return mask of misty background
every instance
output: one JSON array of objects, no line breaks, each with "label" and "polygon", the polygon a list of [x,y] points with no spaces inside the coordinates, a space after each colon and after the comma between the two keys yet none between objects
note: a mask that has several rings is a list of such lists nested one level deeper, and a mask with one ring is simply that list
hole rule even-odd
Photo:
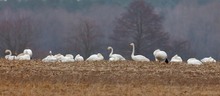
[{"label": "misty background", "polygon": [[[13,54],[21,53],[26,47],[32,49],[35,58],[43,58],[48,55],[50,49],[55,54],[60,53],[65,54],[70,53],[74,55],[79,53],[86,57],[92,54],[100,52],[107,58],[109,53],[107,49],[108,46],[113,46],[115,52],[125,55],[129,58],[132,48],[128,45],[132,42],[126,44],[121,47],[116,45],[112,39],[112,37],[117,37],[117,33],[115,33],[117,22],[117,18],[121,18],[124,13],[126,13],[129,5],[133,0],[0,0],[0,44],[1,42],[0,50],[0,54],[3,58],[5,49],[9,49],[12,50]],[[185,60],[191,57],[195,57],[199,59],[208,56],[212,56],[213,58],[220,59],[220,10],[220,0],[144,0],[149,3],[155,13],[162,18],[161,21],[163,32],[167,33],[168,42],[166,47],[160,47],[159,43],[153,47],[151,46],[147,46],[145,47],[152,48],[145,52],[140,51],[139,53],[149,57],[152,61],[153,55],[153,50],[158,48],[167,51],[169,58],[178,53]],[[123,53],[119,50],[130,50]],[[154,37],[158,39],[162,37]]]}]

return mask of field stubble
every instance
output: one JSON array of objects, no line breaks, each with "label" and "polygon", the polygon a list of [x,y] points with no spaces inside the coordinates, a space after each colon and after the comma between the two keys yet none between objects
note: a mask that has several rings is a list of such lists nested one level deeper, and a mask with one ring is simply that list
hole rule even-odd
[{"label": "field stubble", "polygon": [[162,64],[155,62],[148,62],[150,63],[142,62],[127,61],[115,62],[102,61],[100,62],[85,62],[63,63],[44,63],[39,60],[23,61],[9,61],[2,59],[0,61],[0,95],[16,95],[14,96],[20,95],[24,96],[37,95],[53,95],[51,96],[58,95],[93,96],[141,96],[148,95],[153,96],[176,95],[213,95],[220,96],[220,63],[212,64],[206,64],[198,66],[192,65],[188,65],[184,63],[178,64],[179,63]]}]

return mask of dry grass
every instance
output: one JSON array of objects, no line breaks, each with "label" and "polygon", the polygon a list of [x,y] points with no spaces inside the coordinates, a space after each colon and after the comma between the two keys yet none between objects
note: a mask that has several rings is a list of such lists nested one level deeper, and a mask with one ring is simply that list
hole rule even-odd
[{"label": "dry grass", "polygon": [[186,95],[194,96],[203,95],[213,95],[220,96],[220,63],[212,64],[205,64],[200,66],[181,64],[161,64],[154,62],[147,63],[141,62],[126,61],[122,62],[110,62],[106,61],[98,62],[85,62],[63,63],[44,63],[38,60],[26,61],[8,61],[0,58],[0,95],[9,96],[18,96],[16,95],[25,96],[37,96],[41,95],[50,96],[58,95],[77,96],[142,96],[146,95],[150,96],[179,95],[177,96]]}]

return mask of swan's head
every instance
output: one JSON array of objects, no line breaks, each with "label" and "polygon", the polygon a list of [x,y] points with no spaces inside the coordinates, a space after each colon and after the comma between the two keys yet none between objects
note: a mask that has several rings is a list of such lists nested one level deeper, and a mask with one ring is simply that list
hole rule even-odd
[{"label": "swan's head", "polygon": [[109,46],[107,49],[109,50],[113,48]]},{"label": "swan's head", "polygon": [[131,46],[134,46],[134,43],[130,43]]},{"label": "swan's head", "polygon": [[49,54],[52,55],[52,51],[49,51]]}]

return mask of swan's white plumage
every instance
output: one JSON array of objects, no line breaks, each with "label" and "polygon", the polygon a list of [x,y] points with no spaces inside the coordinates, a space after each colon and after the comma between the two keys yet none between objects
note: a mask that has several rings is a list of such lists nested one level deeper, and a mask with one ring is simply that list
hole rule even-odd
[{"label": "swan's white plumage", "polygon": [[50,55],[49,55],[43,59],[41,60],[44,62],[57,62],[57,60],[54,56]]},{"label": "swan's white plumage", "polygon": [[187,64],[200,65],[203,63],[199,60],[195,58],[190,58],[187,60]]},{"label": "swan's white plumage", "polygon": [[23,53],[29,54],[30,56],[31,58],[33,54],[33,53],[31,49],[24,49]]},{"label": "swan's white plumage", "polygon": [[52,55],[52,51],[50,51],[48,56],[41,60],[44,62],[57,62],[57,58],[56,58]]},{"label": "swan's white plumage", "polygon": [[79,54],[78,53],[75,57],[75,61],[84,61],[84,58]]},{"label": "swan's white plumage", "polygon": [[54,57],[58,60],[56,61],[61,62],[63,60],[61,59],[65,57],[63,55],[59,53],[59,54],[54,55]]},{"label": "swan's white plumage", "polygon": [[183,62],[182,58],[176,54],[176,55],[172,57],[170,62],[174,62],[179,63]]},{"label": "swan's white plumage", "polygon": [[31,58],[29,54],[27,53],[22,53],[18,55],[18,57],[17,55],[15,59],[18,60],[30,60]]},{"label": "swan's white plumage", "polygon": [[129,44],[133,47],[131,56],[132,60],[137,61],[142,61],[143,62],[144,61],[149,62],[150,60],[144,56],[142,55],[134,55],[135,50],[135,46],[134,43]]},{"label": "swan's white plumage", "polygon": [[206,63],[216,63],[216,60],[214,58],[210,57],[206,57],[202,59],[201,58],[201,62]]},{"label": "swan's white plumage", "polygon": [[99,61],[104,60],[104,58],[102,54],[100,53],[96,54],[94,54],[87,58],[86,61]]},{"label": "swan's white plumage", "polygon": [[15,60],[16,56],[13,56],[11,50],[7,49],[6,48],[5,53],[10,53],[7,55],[5,55],[5,59],[10,60]]},{"label": "swan's white plumage", "polygon": [[160,51],[162,50],[158,49],[154,51],[153,54],[155,58],[155,61],[165,61],[167,58],[167,53],[164,51]]},{"label": "swan's white plumage", "polygon": [[61,62],[74,62],[75,60],[74,61],[74,56],[70,54],[66,54],[65,57],[64,56],[61,60]]},{"label": "swan's white plumage", "polygon": [[[122,55],[118,54],[113,54],[113,48],[109,46],[107,49],[112,51],[110,52],[109,57],[109,61],[110,59],[111,57],[113,62],[114,61],[125,60],[126,60]],[[114,59],[114,60],[113,61],[113,59]]]},{"label": "swan's white plumage", "polygon": [[109,60],[110,61],[117,61],[117,58],[110,57]]}]

